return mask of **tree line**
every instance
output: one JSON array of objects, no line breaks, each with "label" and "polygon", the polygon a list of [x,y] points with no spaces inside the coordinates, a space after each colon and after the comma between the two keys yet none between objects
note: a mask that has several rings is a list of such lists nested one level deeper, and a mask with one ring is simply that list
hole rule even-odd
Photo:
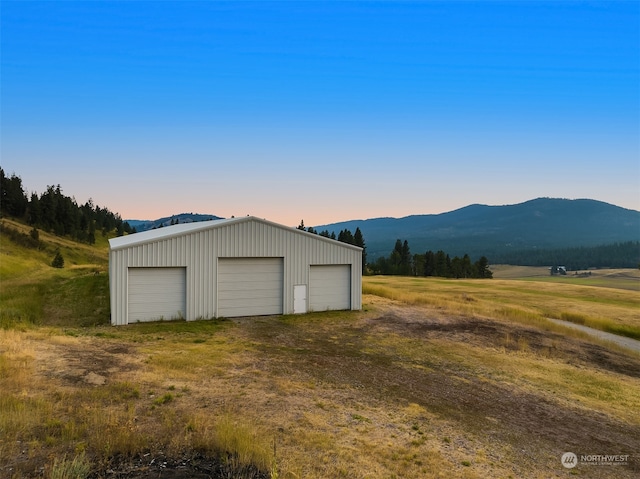
[{"label": "tree line", "polygon": [[354,234],[348,229],[341,230],[337,236],[336,236],[335,232],[329,232],[328,230],[318,231],[312,227],[305,227],[303,219],[297,229],[300,230],[305,231],[345,243],[357,246],[362,248],[362,270],[364,274],[367,265],[366,261],[367,257],[365,241],[362,232],[358,226]]},{"label": "tree line", "polygon": [[432,276],[450,278],[492,278],[492,273],[489,269],[489,261],[484,255],[473,264],[467,253],[461,258],[457,256],[453,257],[441,250],[434,252],[430,250],[423,254],[411,254],[408,241],[398,239],[393,249],[388,257],[381,257],[367,267],[372,274],[424,276]]},{"label": "tree line", "polygon": [[35,228],[39,228],[60,236],[68,236],[78,241],[94,244],[96,231],[100,231],[104,235],[111,231],[116,230],[119,237],[125,233],[135,233],[134,229],[117,214],[93,204],[91,199],[79,206],[75,198],[64,195],[60,186],[47,186],[46,191],[39,195],[33,191],[28,197],[23,187],[21,178],[13,173],[9,178],[0,166],[0,214],[22,220]]},{"label": "tree line", "polygon": [[560,249],[533,249],[510,252],[506,251],[492,255],[496,263],[503,264],[515,264],[529,266],[538,266],[561,265],[572,271],[583,270],[590,268],[637,268],[640,264],[640,241],[630,241],[626,242],[597,246],[564,248]]}]

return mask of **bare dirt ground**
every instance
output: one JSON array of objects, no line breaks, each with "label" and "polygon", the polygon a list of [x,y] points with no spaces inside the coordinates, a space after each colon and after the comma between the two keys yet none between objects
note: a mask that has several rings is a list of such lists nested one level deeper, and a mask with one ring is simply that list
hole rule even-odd
[{"label": "bare dirt ground", "polygon": [[[409,365],[396,348],[383,346],[393,334],[429,349],[440,341],[515,351],[525,342],[529,351],[563,359],[570,364],[640,379],[640,358],[585,341],[531,328],[480,318],[457,317],[433,310],[408,306],[375,297],[367,297],[369,312],[357,313],[350,322],[325,324],[308,315],[309,326],[300,326],[306,317],[284,322],[280,317],[248,318],[235,321],[223,332],[229,341],[249,341],[253,348],[232,358],[224,374],[204,370],[198,382],[183,380],[191,391],[179,400],[181,409],[199,409],[230,404],[237,413],[259,418],[262,425],[273,433],[278,446],[281,477],[564,477],[570,472],[561,466],[560,456],[569,450],[579,454],[629,454],[627,464],[615,468],[603,466],[579,467],[572,472],[582,478],[637,477],[640,472],[640,427],[605,413],[573,404],[554,392],[537,391],[472,369],[446,357],[413,357]],[[98,388],[115,381],[136,381],[149,356],[139,345],[95,337],[70,338],[66,341],[35,341],[36,374],[62,388]],[[93,478],[214,478],[235,476],[214,460],[191,451],[172,456],[154,451],[132,457],[112,457],[107,465],[91,474]],[[33,450],[14,460],[34,461]],[[242,477],[265,477],[255,471]],[[181,381],[179,372],[167,381]],[[141,385],[142,390],[158,385]]]}]

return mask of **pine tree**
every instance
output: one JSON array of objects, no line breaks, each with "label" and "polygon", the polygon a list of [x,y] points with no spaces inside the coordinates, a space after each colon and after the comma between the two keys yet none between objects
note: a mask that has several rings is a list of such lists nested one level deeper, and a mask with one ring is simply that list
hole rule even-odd
[{"label": "pine tree", "polygon": [[357,227],[354,236],[354,244],[357,246],[362,248],[362,271],[364,274],[366,267],[366,261],[367,257],[365,241],[361,231],[359,227]]},{"label": "pine tree", "polygon": [[[412,275],[412,259],[408,242],[407,240],[404,240],[399,250],[400,256],[400,267],[399,274],[406,275]],[[396,243],[396,251],[398,250],[397,247],[398,243]]]},{"label": "pine tree", "polygon": [[436,260],[435,253],[430,250],[425,253],[424,268],[424,276],[434,276],[436,269]]},{"label": "pine tree", "polygon": [[61,251],[57,251],[55,256],[53,260],[52,261],[51,265],[56,268],[64,268],[64,259],[60,252]]},{"label": "pine tree", "polygon": [[28,200],[22,186],[22,179],[14,174],[10,177],[6,177],[3,169],[0,167],[0,211],[15,217],[20,218],[24,217],[28,206]]},{"label": "pine tree", "polygon": [[493,278],[492,272],[489,268],[489,264],[488,259],[483,255],[475,264],[476,274],[478,278],[485,278],[489,279]]},{"label": "pine tree", "polygon": [[345,229],[341,231],[340,232],[338,236],[338,241],[349,244],[354,244],[354,237],[350,230],[346,229]]}]

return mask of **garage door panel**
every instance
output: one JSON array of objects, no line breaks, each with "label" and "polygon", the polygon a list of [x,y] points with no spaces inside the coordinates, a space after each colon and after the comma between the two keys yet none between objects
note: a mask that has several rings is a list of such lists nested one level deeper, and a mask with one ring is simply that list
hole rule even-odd
[{"label": "garage door panel", "polygon": [[229,317],[275,314],[283,314],[283,258],[220,258],[218,265],[218,316]]},{"label": "garage door panel", "polygon": [[[242,301],[235,304],[230,304],[226,306],[226,310],[232,310],[238,311],[244,308],[256,308],[260,307],[269,308],[281,308],[281,302],[276,299],[270,299],[265,302],[265,298],[243,298]],[[279,314],[277,313],[266,313],[269,314]]]},{"label": "garage door panel", "polygon": [[314,265],[310,267],[310,286],[309,303],[311,311],[340,310],[344,310],[351,309],[351,269],[350,265]]},{"label": "garage door panel", "polygon": [[128,323],[134,322],[176,319],[185,317],[186,307],[186,268],[129,268],[128,298]]},{"label": "garage door panel", "polygon": [[[223,278],[224,282],[220,282],[219,289],[223,291],[245,290],[253,288],[260,291],[271,291],[278,290],[280,282],[278,277],[270,277],[266,276],[261,279],[250,278],[247,274],[244,280],[240,277],[231,281],[227,278]],[[278,284],[273,284],[274,280]],[[264,284],[266,280],[268,283]]]},{"label": "garage door panel", "polygon": [[265,291],[260,291],[252,290],[249,297],[248,292],[236,291],[230,291],[220,292],[220,297],[224,299],[233,300],[242,300],[246,302],[256,300],[262,300],[265,302],[270,300],[271,302],[279,304],[281,302],[280,298],[280,294],[281,290]]}]

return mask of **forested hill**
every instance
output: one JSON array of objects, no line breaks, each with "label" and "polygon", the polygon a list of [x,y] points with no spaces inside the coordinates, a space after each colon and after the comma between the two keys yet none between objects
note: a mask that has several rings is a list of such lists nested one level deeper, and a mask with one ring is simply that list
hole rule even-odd
[{"label": "forested hill", "polygon": [[96,231],[106,234],[115,230],[118,235],[135,231],[119,215],[97,205],[90,199],[86,203],[79,205],[73,197],[66,196],[59,185],[55,186],[48,186],[46,191],[39,195],[35,192],[28,196],[22,185],[22,179],[15,174],[6,177],[4,170],[0,166],[0,216],[7,216],[23,221],[33,227],[42,229],[60,236],[67,236],[75,240],[91,244],[95,243]]},{"label": "forested hill", "polygon": [[423,253],[428,250],[443,250],[452,255],[487,256],[494,265],[518,252],[537,250],[554,250],[579,247],[588,247],[633,241],[640,241],[640,212],[623,208],[599,201],[585,199],[577,200],[538,198],[521,204],[501,206],[471,205],[451,212],[434,215],[417,215],[400,218],[381,218],[350,221],[314,227],[318,230],[339,231],[346,229],[354,230],[359,226],[365,239],[369,260],[388,255],[397,239],[408,240],[412,253]]}]

